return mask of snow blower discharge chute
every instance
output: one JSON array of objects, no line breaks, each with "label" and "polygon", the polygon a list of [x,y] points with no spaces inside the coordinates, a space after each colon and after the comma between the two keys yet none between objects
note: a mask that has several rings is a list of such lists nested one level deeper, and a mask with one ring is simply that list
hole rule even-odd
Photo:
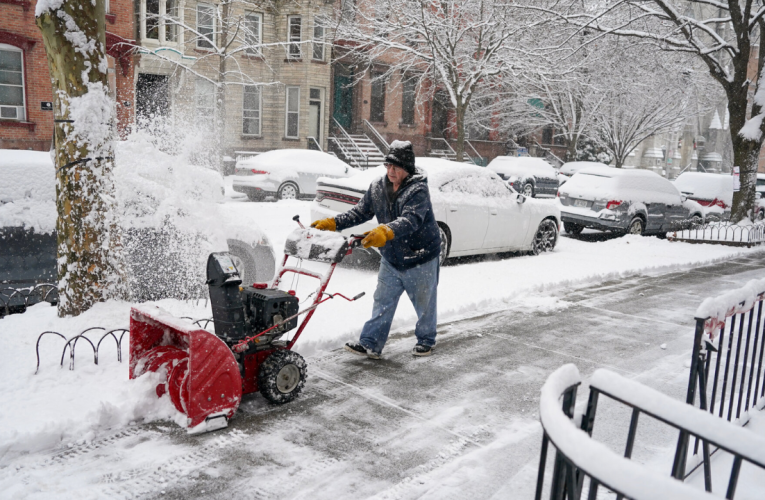
[{"label": "snow blower discharge chute", "polygon": [[[319,305],[337,296],[353,302],[362,297],[364,292],[350,299],[338,293],[330,294],[325,292],[336,265],[359,246],[362,236],[346,237],[336,233],[304,228],[296,215],[294,219],[300,226],[286,240],[284,258],[272,284],[256,283],[251,286],[242,286],[240,275],[227,252],[210,254],[207,264],[207,277],[215,334],[175,317],[155,306],[136,306],[131,309],[130,328],[130,360],[129,375],[132,380],[148,372],[163,372],[167,379],[156,387],[158,398],[167,392],[176,409],[187,416],[187,426],[190,433],[206,432],[225,427],[236,411],[243,395],[259,391],[270,402],[280,404],[293,400],[305,385],[306,363],[292,348]],[[277,287],[286,273],[309,276],[320,280],[311,306],[301,311],[294,290],[284,291]],[[300,263],[303,259],[330,263],[326,275],[301,268]],[[298,260],[298,267],[286,266],[290,257]],[[282,337],[296,328],[292,339]],[[305,314],[304,318],[298,327],[298,318]]]}]

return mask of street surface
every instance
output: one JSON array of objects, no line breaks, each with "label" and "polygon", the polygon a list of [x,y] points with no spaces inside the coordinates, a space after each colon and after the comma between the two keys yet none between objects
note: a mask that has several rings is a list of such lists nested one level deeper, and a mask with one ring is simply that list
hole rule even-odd
[{"label": "street surface", "polygon": [[[411,332],[390,338],[383,360],[373,361],[338,350],[308,359],[309,378],[301,398],[290,404],[272,407],[259,395],[247,395],[228,429],[201,436],[190,436],[171,422],[132,426],[105,439],[77,444],[65,449],[29,455],[0,470],[5,498],[14,498],[14,485],[27,494],[32,484],[39,493],[31,498],[222,498],[261,499],[302,498],[318,499],[355,498],[406,499],[533,498],[541,437],[538,415],[538,393],[548,374],[564,363],[575,363],[586,379],[595,368],[605,367],[636,379],[681,401],[685,396],[695,310],[703,299],[762,277],[765,253],[757,253],[712,265],[663,275],[647,274],[593,285],[570,287],[540,297],[540,306],[535,312],[511,308],[503,312],[440,325],[437,349],[431,358],[413,358],[409,352],[415,341]],[[668,475],[677,433],[647,418],[641,419],[633,458]],[[622,453],[631,412],[601,397],[593,436]],[[586,404],[587,388],[579,389],[578,405]],[[736,498],[747,498],[743,487]]]}]

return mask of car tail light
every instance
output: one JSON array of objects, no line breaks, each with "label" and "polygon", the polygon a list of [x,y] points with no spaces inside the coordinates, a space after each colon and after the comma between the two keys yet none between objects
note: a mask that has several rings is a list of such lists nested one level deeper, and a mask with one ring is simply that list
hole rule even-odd
[{"label": "car tail light", "polygon": [[251,169],[252,174],[268,174],[269,172],[261,170],[253,169]]},{"label": "car tail light", "polygon": [[558,190],[556,193],[556,197],[560,197],[560,193]]},{"label": "car tail light", "polygon": [[317,190],[317,192],[315,200],[318,202],[328,199],[354,205],[358,204],[360,198],[329,191]]},{"label": "car tail light", "polygon": [[727,208],[727,206],[722,200],[716,199],[712,202],[715,206],[716,205],[723,209]]},{"label": "car tail light", "polygon": [[610,200],[612,201],[608,201],[606,205],[606,209],[610,209],[615,208],[619,206],[624,202],[616,200]]}]

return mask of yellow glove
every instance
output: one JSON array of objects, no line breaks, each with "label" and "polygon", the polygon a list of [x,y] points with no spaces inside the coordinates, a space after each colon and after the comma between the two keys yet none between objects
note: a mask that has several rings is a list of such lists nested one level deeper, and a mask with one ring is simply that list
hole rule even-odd
[{"label": "yellow glove", "polygon": [[315,221],[310,225],[311,228],[315,228],[319,230],[328,231],[336,231],[336,223],[334,218],[328,218]]},{"label": "yellow glove", "polygon": [[382,247],[390,240],[394,239],[394,232],[386,225],[380,225],[372,230],[364,233],[365,237],[361,243],[364,248],[368,248],[371,246],[378,247]]}]

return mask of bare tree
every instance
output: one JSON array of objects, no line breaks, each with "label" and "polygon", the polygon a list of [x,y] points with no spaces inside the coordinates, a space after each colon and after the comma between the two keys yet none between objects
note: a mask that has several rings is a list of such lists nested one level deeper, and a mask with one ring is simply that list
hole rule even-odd
[{"label": "bare tree", "polygon": [[501,0],[379,0],[375,2],[363,2],[355,9],[345,1],[340,13],[337,38],[346,42],[343,46],[348,50],[347,56],[369,64],[381,64],[386,70],[375,77],[387,79],[395,73],[418,75],[420,82],[420,98],[430,99],[439,90],[447,94],[455,113],[457,161],[462,161],[464,149],[466,113],[477,88],[488,84],[526,57],[521,50],[515,54],[516,63],[508,56],[509,40],[519,43],[525,32],[538,26],[540,21],[532,18],[520,19],[521,12],[515,12],[510,4]]},{"label": "bare tree", "polygon": [[53,86],[55,126],[54,136],[57,185],[57,225],[59,301],[58,316],[79,315],[97,302],[126,295],[119,230],[115,217],[115,202],[112,172],[114,159],[113,140],[114,103],[107,93],[107,62],[105,54],[105,1],[85,2],[66,0],[36,3],[36,23],[42,32]]},{"label": "bare tree", "polygon": [[[720,85],[726,94],[735,164],[741,171],[741,190],[734,193],[731,220],[737,222],[752,215],[755,199],[756,172],[765,129],[765,91],[760,88],[765,61],[765,39],[762,35],[765,24],[765,6],[761,2],[730,0],[619,0],[615,2],[593,2],[584,4],[579,0],[557,4],[555,9],[538,8],[543,12],[552,13],[567,22],[588,29],[594,29],[602,33],[613,34],[653,43],[659,49],[691,54],[704,63],[709,73]],[[750,75],[750,64],[757,72]]]}]

